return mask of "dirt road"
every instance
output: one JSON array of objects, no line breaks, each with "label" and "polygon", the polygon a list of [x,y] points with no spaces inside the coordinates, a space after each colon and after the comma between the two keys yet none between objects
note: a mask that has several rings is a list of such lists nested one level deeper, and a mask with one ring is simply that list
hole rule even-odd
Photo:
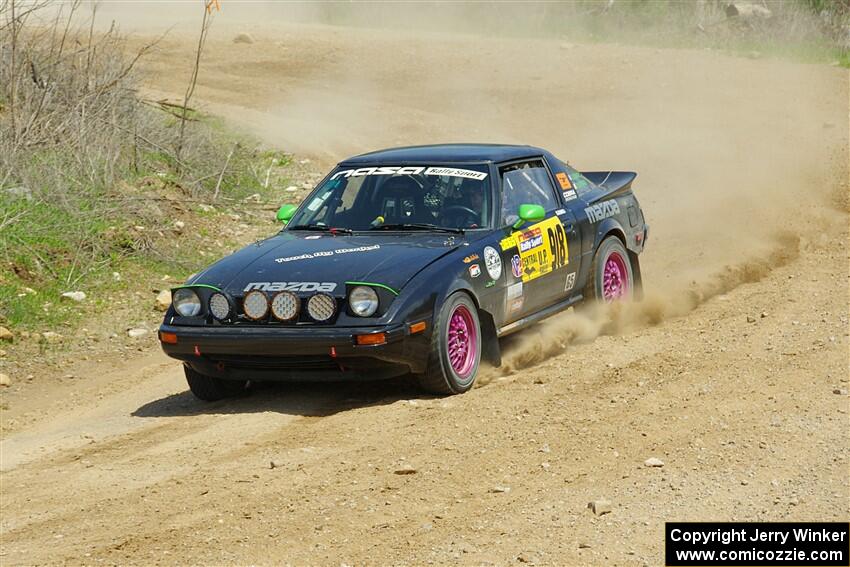
[{"label": "dirt road", "polygon": [[[253,28],[254,44],[232,44],[237,29],[220,25],[211,38],[197,95],[204,107],[324,166],[346,154],[388,145],[442,141],[519,141],[548,147],[581,168],[632,169],[641,173],[635,185],[652,228],[644,269],[648,297],[644,303],[594,315],[565,314],[505,343],[506,367],[487,371],[480,387],[461,397],[426,399],[404,381],[365,385],[291,385],[262,388],[246,399],[203,405],[186,393],[179,367],[152,348],[137,360],[77,364],[77,379],[38,395],[21,387],[2,393],[12,415],[28,424],[2,439],[0,563],[269,564],[661,564],[665,520],[845,520],[850,515],[848,409],[848,73],[837,68],[727,57],[716,53],[542,41],[485,39],[270,24]],[[168,94],[183,91],[192,39],[167,38],[146,65],[152,91]],[[586,504],[601,497],[613,502],[612,513],[595,517]],[[650,456],[665,462],[659,469],[643,466]]]}]

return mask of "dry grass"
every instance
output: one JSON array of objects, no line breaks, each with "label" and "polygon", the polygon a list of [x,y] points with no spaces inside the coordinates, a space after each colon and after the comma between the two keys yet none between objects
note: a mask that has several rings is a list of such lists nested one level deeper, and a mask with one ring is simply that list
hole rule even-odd
[{"label": "dry grass", "polygon": [[[281,161],[273,154],[261,152],[253,143],[231,136],[217,122],[189,109],[186,121],[181,120],[182,109],[139,99],[135,64],[152,45],[128,53],[124,39],[115,29],[95,34],[93,24],[96,13],[81,14],[79,2],[71,4],[26,3],[25,8],[11,0],[0,0],[0,322],[28,323],[32,317],[30,297],[19,295],[24,287],[45,291],[47,296],[93,284],[127,258],[175,263],[180,256],[173,243],[155,236],[172,223],[162,199],[187,202],[240,199],[269,189],[265,179],[269,164]],[[190,266],[193,261],[179,260],[180,266]]]}]

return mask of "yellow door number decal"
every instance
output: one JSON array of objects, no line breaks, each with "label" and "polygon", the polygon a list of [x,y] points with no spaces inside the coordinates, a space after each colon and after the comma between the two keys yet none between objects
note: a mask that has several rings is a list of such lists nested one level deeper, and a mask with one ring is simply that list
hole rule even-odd
[{"label": "yellow door number decal", "polygon": [[558,217],[551,217],[520,231],[514,232],[500,242],[502,250],[517,248],[521,261],[522,281],[527,282],[568,265],[568,247],[566,235],[562,224]]}]

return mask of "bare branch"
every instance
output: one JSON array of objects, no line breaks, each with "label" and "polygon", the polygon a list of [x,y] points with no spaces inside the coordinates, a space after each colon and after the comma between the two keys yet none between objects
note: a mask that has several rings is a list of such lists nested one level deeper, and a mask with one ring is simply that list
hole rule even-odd
[{"label": "bare branch", "polygon": [[212,22],[212,11],[205,5],[201,27],[191,77],[184,98],[181,116],[181,123],[176,152],[178,159],[182,154],[185,136],[185,128],[187,120],[188,105],[194,93],[196,87],[200,65],[201,57],[208,32]]},{"label": "bare branch", "polygon": [[239,143],[236,143],[231,150],[228,155],[225,162],[217,181],[214,192],[213,197],[213,201],[217,200],[224,175],[234,153],[238,147]]},{"label": "bare branch", "polygon": [[[181,167],[185,168],[188,166],[182,162],[168,149],[156,143],[137,133],[134,135],[140,140],[172,157]],[[133,135],[132,131],[107,120],[98,117],[94,117],[106,124],[114,128]]]}]

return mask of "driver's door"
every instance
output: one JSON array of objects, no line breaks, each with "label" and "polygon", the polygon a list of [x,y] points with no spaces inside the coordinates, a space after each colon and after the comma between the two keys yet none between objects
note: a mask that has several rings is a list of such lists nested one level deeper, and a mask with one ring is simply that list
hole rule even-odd
[{"label": "driver's door", "polygon": [[[550,174],[542,158],[534,158],[500,165],[498,169],[501,200],[501,210],[500,221],[504,234],[501,245],[504,266],[509,267],[505,301],[505,322],[511,322],[535,312],[555,302],[564,296],[564,279],[569,258],[568,247],[570,223],[569,213],[564,209],[552,183]],[[545,211],[544,218],[535,222],[523,222],[519,217],[519,207],[524,204],[540,205]]]}]

